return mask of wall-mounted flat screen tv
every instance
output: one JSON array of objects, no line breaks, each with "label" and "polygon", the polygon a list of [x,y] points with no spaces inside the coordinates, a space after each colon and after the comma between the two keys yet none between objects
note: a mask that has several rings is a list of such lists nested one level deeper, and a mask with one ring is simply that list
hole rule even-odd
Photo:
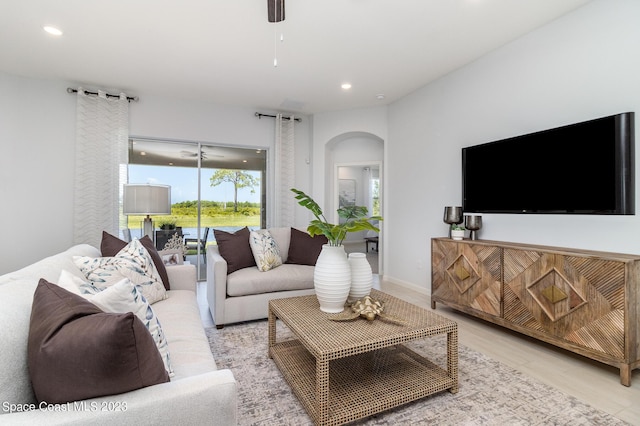
[{"label": "wall-mounted flat screen tv", "polygon": [[464,212],[487,213],[570,214],[635,215],[634,126],[634,112],[628,112],[593,120],[474,146],[462,148],[463,198],[463,208]]}]

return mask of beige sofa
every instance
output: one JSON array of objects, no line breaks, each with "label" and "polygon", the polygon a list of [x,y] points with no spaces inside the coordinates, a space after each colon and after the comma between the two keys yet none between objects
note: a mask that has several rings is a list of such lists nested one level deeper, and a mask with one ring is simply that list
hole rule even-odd
[{"label": "beige sofa", "polygon": [[146,387],[126,393],[65,404],[37,404],[31,385],[27,363],[27,342],[33,296],[40,277],[55,284],[63,269],[82,275],[73,262],[73,256],[100,257],[100,250],[88,245],[78,245],[19,270],[0,277],[0,341],[2,345],[0,358],[0,424],[15,425],[69,425],[117,425],[164,424],[199,425],[204,424],[235,425],[237,421],[237,389],[236,382],[230,370],[217,370],[202,324],[196,297],[196,274],[193,265],[172,266],[166,269],[172,286],[167,299],[154,303],[152,307],[160,320],[165,334],[175,375],[169,382]]},{"label": "beige sofa", "polygon": [[268,301],[272,299],[314,294],[313,283],[314,266],[286,263],[289,256],[289,246],[291,234],[291,227],[268,228],[278,246],[284,264],[268,271],[262,272],[255,266],[244,268],[227,275],[227,263],[220,253],[217,245],[209,245],[207,249],[207,297],[210,311],[217,328],[221,328],[226,324],[268,318]]}]

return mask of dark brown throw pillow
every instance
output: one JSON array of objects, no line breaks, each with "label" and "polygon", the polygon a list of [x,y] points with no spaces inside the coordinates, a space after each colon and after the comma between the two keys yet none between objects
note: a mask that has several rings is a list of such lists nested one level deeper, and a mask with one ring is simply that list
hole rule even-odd
[{"label": "dark brown throw pillow", "polygon": [[[164,286],[166,290],[170,290],[170,284],[166,268],[162,259],[155,247],[152,240],[146,235],[140,239],[141,244],[147,249],[157,270],[162,280]],[[100,249],[103,257],[114,257],[121,249],[125,247],[128,243],[104,231],[103,230],[101,245]]]},{"label": "dark brown throw pillow", "polygon": [[151,335],[141,320],[132,313],[119,314],[105,313],[87,300],[41,278],[34,294],[28,340],[28,368],[34,393],[38,401],[57,404],[97,397],[117,394],[169,381],[161,356]]},{"label": "dark brown throw pillow", "polygon": [[328,243],[328,239],[323,235],[316,235],[312,237],[307,233],[291,227],[291,235],[288,255],[287,264],[298,264],[315,266],[318,256],[322,250],[322,246]]},{"label": "dark brown throw pillow", "polygon": [[248,228],[244,227],[234,233],[230,233],[222,230],[214,229],[214,234],[220,254],[224,258],[227,263],[227,274],[228,274],[247,267],[256,266],[255,259],[252,252],[249,241],[250,232]]}]

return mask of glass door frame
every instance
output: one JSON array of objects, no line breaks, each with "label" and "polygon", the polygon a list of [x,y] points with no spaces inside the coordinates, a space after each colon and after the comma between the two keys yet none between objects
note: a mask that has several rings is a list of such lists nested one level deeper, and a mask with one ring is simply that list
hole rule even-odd
[{"label": "glass door frame", "polygon": [[[215,148],[263,151],[264,153],[264,166],[260,170],[260,227],[266,229],[270,210],[270,203],[267,202],[273,180],[268,178],[271,174],[270,166],[272,158],[272,151],[267,147],[231,145],[208,142],[170,139],[164,138],[142,137],[130,135],[129,138],[129,143],[134,141],[160,143],[163,144],[184,145],[197,150],[195,155],[196,163],[195,167],[197,174],[197,218],[196,222],[197,226],[197,251],[196,256],[197,260],[196,264],[198,281],[200,281],[202,262],[201,258],[202,254],[201,247],[202,219],[201,221],[202,209],[202,179],[203,163],[202,155],[197,155],[197,153],[202,153],[204,148],[208,147]],[[130,155],[127,161],[127,170],[130,165],[143,165],[145,163],[131,162]],[[157,164],[149,163],[148,165],[163,166],[163,164]],[[127,172],[127,184],[129,179]],[[187,166],[177,166],[180,167],[189,167]]]}]

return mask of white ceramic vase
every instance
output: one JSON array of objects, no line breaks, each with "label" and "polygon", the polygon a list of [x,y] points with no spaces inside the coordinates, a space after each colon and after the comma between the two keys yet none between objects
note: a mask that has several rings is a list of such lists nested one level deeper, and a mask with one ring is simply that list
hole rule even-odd
[{"label": "white ceramic vase", "polygon": [[344,310],[345,304],[350,291],[351,283],[351,270],[349,262],[343,246],[331,246],[325,243],[317,260],[314,270],[314,286],[316,295],[319,302],[321,311],[329,313],[339,313]]},{"label": "white ceramic vase", "polygon": [[370,294],[373,281],[372,270],[365,253],[354,252],[349,254],[348,259],[351,269],[351,286],[348,298],[349,301],[356,301]]}]

